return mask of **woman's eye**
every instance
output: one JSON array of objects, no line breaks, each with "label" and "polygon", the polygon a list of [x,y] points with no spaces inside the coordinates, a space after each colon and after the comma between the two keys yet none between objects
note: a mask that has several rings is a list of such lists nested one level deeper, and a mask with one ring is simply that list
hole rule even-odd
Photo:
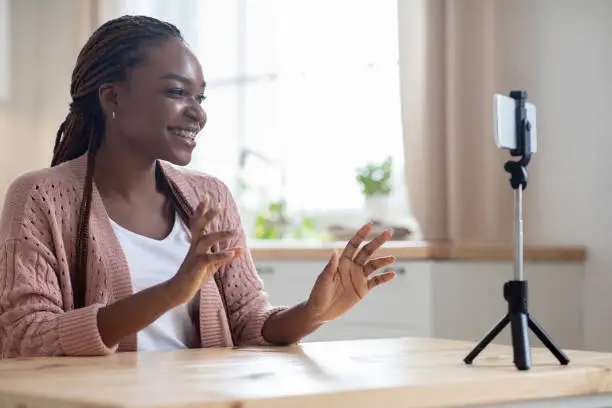
[{"label": "woman's eye", "polygon": [[185,91],[182,89],[171,89],[166,92],[171,96],[176,97],[183,96],[185,95]]},{"label": "woman's eye", "polygon": [[[187,96],[187,92],[183,89],[177,89],[170,89],[166,91],[169,96],[175,98],[177,98]],[[206,101],[206,97],[204,94],[200,94],[196,96],[196,99],[197,103],[201,104],[205,99]]]}]

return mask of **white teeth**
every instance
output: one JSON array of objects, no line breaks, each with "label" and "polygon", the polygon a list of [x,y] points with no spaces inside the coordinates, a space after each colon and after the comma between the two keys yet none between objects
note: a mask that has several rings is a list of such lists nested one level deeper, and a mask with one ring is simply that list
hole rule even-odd
[{"label": "white teeth", "polygon": [[191,139],[195,139],[197,132],[192,131],[188,130],[178,129],[172,129],[172,131],[175,135],[186,138]]}]

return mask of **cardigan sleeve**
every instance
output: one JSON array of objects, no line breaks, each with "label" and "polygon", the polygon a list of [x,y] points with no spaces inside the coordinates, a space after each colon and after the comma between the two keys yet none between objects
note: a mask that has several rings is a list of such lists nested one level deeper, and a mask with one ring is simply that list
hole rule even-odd
[{"label": "cardigan sleeve", "polygon": [[229,190],[225,185],[221,183],[219,196],[223,211],[223,222],[221,228],[225,230],[235,230],[239,233],[232,241],[227,243],[227,247],[241,247],[243,251],[242,255],[231,263],[222,267],[221,274],[233,338],[237,346],[256,345],[272,345],[263,336],[263,327],[267,319],[274,314],[286,309],[286,306],[274,306],[269,303],[268,296],[264,289],[264,285],[256,270],[251,254],[247,247],[246,239],[236,204]]},{"label": "cardigan sleeve", "polygon": [[0,248],[0,357],[49,356],[83,356],[104,355],[113,353],[118,347],[108,348],[101,339],[97,324],[97,311],[103,305],[95,304],[83,308],[65,311],[63,307],[63,297],[56,271],[53,266],[53,262],[38,251],[33,246],[18,239],[7,239]]}]

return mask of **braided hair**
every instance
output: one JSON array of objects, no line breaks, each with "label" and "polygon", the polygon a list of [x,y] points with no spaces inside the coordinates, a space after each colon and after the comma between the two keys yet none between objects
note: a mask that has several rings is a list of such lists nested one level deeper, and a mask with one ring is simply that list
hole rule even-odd
[{"label": "braided hair", "polygon": [[[145,46],[155,45],[172,38],[183,40],[180,30],[172,24],[148,16],[123,16],[106,22],[95,31],[79,53],[72,76],[70,92],[72,100],[69,113],[57,132],[51,167],[55,166],[87,153],[87,168],[78,220],[76,247],[76,254],[71,275],[75,308],[85,307],[87,256],[88,250],[89,226],[96,153],[101,144],[105,131],[105,115],[101,107],[98,91],[102,84],[121,81],[127,78],[131,69],[143,63],[145,56]],[[171,181],[164,176],[158,166],[157,174],[172,204],[183,220],[187,221],[193,211],[185,198]]]}]

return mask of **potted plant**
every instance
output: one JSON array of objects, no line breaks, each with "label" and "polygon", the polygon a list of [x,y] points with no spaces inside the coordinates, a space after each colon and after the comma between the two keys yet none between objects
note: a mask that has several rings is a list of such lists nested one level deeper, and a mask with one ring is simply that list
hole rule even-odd
[{"label": "potted plant", "polygon": [[391,193],[392,158],[390,156],[380,163],[369,163],[364,166],[357,169],[356,179],[360,186],[365,199],[365,212],[370,221],[382,221],[385,217],[389,209],[389,197]]},{"label": "potted plant", "polygon": [[286,212],[286,203],[282,200],[270,202],[265,209],[258,214],[255,221],[255,238],[260,239],[285,239],[289,223],[289,222]]}]

